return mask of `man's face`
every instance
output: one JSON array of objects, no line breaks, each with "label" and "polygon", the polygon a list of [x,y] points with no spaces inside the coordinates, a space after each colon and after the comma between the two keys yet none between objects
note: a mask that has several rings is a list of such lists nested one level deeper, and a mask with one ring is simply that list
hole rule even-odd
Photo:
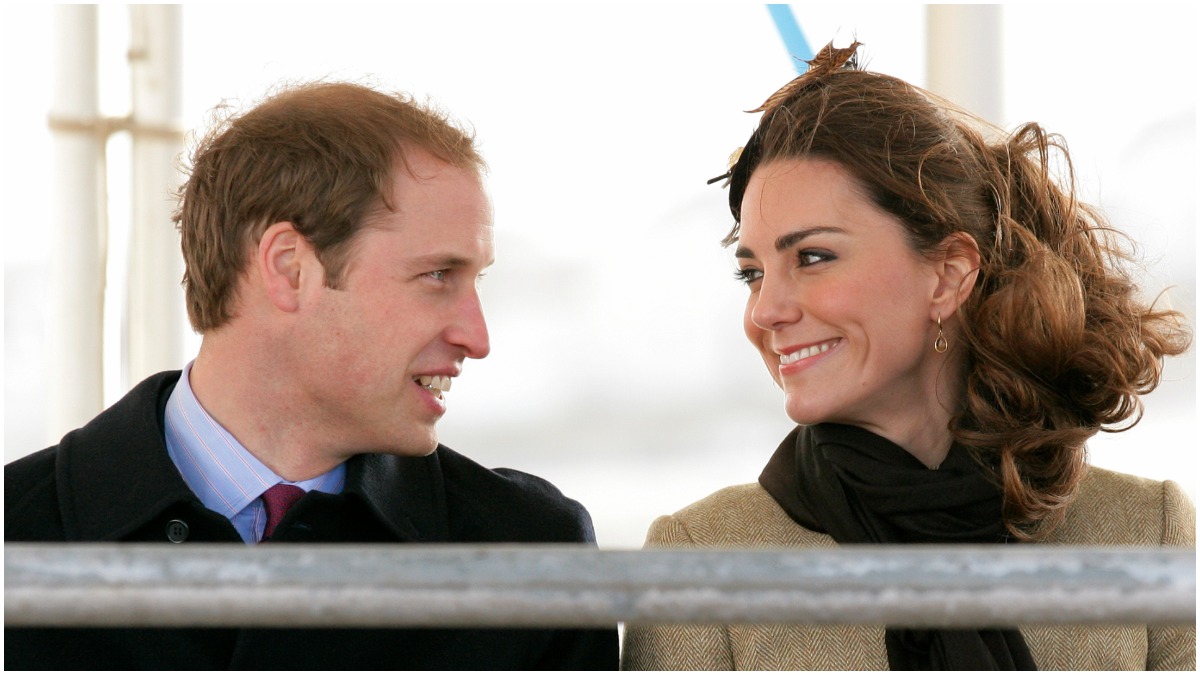
[{"label": "man's face", "polygon": [[322,288],[317,291],[294,344],[306,354],[307,372],[292,374],[307,391],[301,392],[307,410],[297,410],[336,453],[384,452],[405,455],[424,455],[437,447],[435,424],[446,411],[445,393],[452,378],[460,375],[465,358],[484,358],[491,349],[477,289],[478,277],[494,260],[491,202],[476,171],[449,166],[421,150],[405,153],[411,172],[400,166],[393,173],[393,201],[398,211],[384,211],[371,217],[355,241],[340,289]]}]

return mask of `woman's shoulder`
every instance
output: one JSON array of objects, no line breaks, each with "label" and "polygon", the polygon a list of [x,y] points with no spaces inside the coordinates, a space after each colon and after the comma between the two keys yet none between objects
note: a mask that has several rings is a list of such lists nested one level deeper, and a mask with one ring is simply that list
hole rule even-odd
[{"label": "woman's shoulder", "polygon": [[723,488],[669,515],[658,518],[651,526],[646,543],[648,547],[668,548],[673,547],[833,547],[833,541],[827,535],[809,530],[794,522],[758,483],[750,483]]},{"label": "woman's shoulder", "polygon": [[1195,506],[1178,484],[1170,480],[1162,481],[1132,475],[1093,466],[1089,466],[1075,499],[1069,508],[1064,522],[1050,537],[1049,542],[1082,545],[1193,546],[1195,538]]},{"label": "woman's shoulder", "polygon": [[758,483],[746,483],[722,488],[703,498],[677,511],[674,515],[681,517],[709,517],[713,515],[726,516],[732,513],[757,513],[779,509],[778,505]]}]

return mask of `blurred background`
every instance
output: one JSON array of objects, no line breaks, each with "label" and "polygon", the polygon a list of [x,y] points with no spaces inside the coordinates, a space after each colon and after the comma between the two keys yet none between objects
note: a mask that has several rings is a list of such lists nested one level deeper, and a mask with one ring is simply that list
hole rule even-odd
[{"label": "blurred background", "polygon": [[[0,188],[4,267],[4,451],[7,462],[54,443],[152,372],[183,366],[199,348],[183,312],[177,235],[169,222],[179,157],[216,104],[251,105],[280,82],[343,78],[424,95],[475,128],[491,168],[498,260],[482,286],[493,349],[487,360],[467,363],[440,428],[442,441],[489,466],[512,466],[544,476],[591,509],[602,548],[637,548],[652,520],[732,483],[752,482],[791,424],[763,365],[740,331],[745,289],[733,279],[733,256],[718,243],[731,224],[723,188],[705,185],[750,133],[758,116],[745,113],[797,73],[797,61],[829,41],[863,41],[869,66],[945,94],[1009,129],[1032,119],[1067,137],[1083,197],[1098,204],[1142,246],[1144,290],[1196,318],[1196,9],[1179,4],[862,5],[844,4],[372,4],[6,5],[0,8],[0,64],[4,96]],[[1093,464],[1179,483],[1195,498],[1196,372],[1194,351],[1167,364],[1164,386],[1146,399],[1146,415],[1130,432],[1099,435],[1089,446]]]}]

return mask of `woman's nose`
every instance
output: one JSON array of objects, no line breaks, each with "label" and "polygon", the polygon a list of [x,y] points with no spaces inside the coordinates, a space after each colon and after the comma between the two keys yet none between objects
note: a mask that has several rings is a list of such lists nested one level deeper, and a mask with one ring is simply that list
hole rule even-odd
[{"label": "woman's nose", "polygon": [[763,276],[759,290],[753,300],[754,305],[751,311],[751,318],[754,324],[764,330],[776,330],[781,327],[798,321],[803,313],[800,308],[799,295],[796,290],[784,280],[773,280]]}]

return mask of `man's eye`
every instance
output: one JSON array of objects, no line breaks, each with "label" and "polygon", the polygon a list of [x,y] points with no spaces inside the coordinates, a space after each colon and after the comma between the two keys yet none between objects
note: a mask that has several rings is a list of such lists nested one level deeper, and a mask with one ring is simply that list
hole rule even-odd
[{"label": "man's eye", "polygon": [[429,271],[426,275],[438,281],[445,281],[447,276],[448,270],[443,269],[430,272]]}]

